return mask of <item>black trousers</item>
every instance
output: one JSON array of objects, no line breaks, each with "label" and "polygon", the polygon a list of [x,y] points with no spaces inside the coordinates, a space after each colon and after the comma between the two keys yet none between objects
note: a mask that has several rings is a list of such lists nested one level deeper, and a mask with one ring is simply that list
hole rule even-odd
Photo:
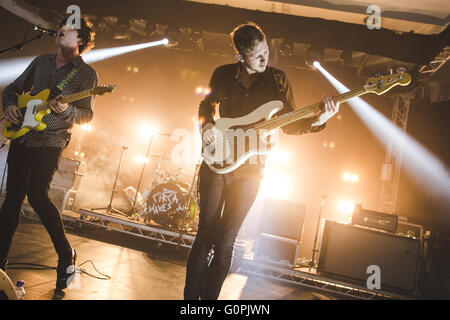
[{"label": "black trousers", "polygon": [[[228,275],[231,265],[235,239],[248,212],[256,197],[260,183],[259,179],[245,178],[230,179],[228,175],[217,174],[212,171],[203,163],[200,169],[199,176],[200,209],[198,231],[187,261],[186,280],[183,297],[187,300],[196,300],[200,299],[214,300],[218,298],[224,281]],[[208,260],[212,247],[214,251],[212,261]]]},{"label": "black trousers", "polygon": [[67,239],[61,217],[57,209],[49,198],[48,194],[53,176],[58,167],[62,152],[61,148],[44,147],[36,148],[29,148],[13,141],[10,146],[7,160],[8,166],[8,172],[6,190],[6,197],[0,210],[0,259],[6,259],[11,246],[13,236],[18,226],[21,207],[24,199],[26,195],[31,206],[38,215],[49,234],[60,260],[70,258],[71,254],[71,248]]}]

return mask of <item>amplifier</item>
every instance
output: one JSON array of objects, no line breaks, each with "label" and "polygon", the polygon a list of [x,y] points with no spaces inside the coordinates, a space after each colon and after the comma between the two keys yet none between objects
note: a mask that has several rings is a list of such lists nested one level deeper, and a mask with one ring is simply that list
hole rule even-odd
[{"label": "amplifier", "polygon": [[81,179],[83,175],[79,173],[80,170],[83,163],[82,161],[74,160],[66,158],[63,158],[60,162],[58,169],[55,173],[51,184],[54,186],[61,187],[69,189],[77,190],[81,182]]},{"label": "amplifier", "polygon": [[356,204],[353,212],[352,217],[351,224],[356,225],[363,226],[377,229],[382,230],[393,233],[395,233],[397,229],[398,223],[398,216],[379,212],[363,209],[360,204]]},{"label": "amplifier", "polygon": [[271,234],[261,233],[258,237],[255,246],[255,252],[254,259],[257,261],[267,262],[286,266],[291,267],[295,267],[298,259],[300,245],[300,241],[276,236]]},{"label": "amplifier", "polygon": [[76,198],[76,195],[77,191],[72,189],[61,188],[56,186],[51,186],[50,190],[49,191],[49,197],[53,202],[57,208],[60,212],[61,213],[65,210],[73,210]]},{"label": "amplifier", "polygon": [[285,200],[266,198],[264,201],[264,205],[258,233],[271,234],[283,238],[298,240],[300,241],[303,233],[306,210],[306,205],[301,203]]},{"label": "amplifier", "polygon": [[423,242],[421,240],[356,226],[334,222],[327,220],[324,225],[317,269],[320,273],[326,274],[339,279],[357,283],[366,288],[368,278],[372,275],[367,269],[371,266],[378,266],[380,271],[381,290],[390,289],[394,291],[413,293],[417,290]]}]

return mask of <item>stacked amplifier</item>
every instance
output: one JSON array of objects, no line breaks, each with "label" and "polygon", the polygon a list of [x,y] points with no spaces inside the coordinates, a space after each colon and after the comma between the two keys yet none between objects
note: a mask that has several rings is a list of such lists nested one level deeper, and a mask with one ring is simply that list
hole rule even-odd
[{"label": "stacked amplifier", "polygon": [[255,261],[277,265],[281,267],[294,268],[297,263],[303,230],[306,206],[300,203],[282,200],[268,198],[265,199],[259,231],[255,246],[254,255]]},{"label": "stacked amplifier", "polygon": [[379,271],[380,288],[376,289],[415,294],[419,291],[420,274],[423,268],[424,249],[423,226],[411,224],[399,220],[398,216],[362,209],[360,205],[356,205],[352,218],[352,224],[343,224],[326,219],[323,229],[317,269],[319,273],[339,279],[357,283],[362,286],[369,288],[368,281],[372,279],[373,267]]},{"label": "stacked amplifier", "polygon": [[82,175],[80,172],[84,163],[84,162],[67,158],[63,158],[60,163],[57,171],[56,171],[50,187],[49,196],[60,212],[67,210],[73,210],[75,203],[77,191],[81,182]]}]

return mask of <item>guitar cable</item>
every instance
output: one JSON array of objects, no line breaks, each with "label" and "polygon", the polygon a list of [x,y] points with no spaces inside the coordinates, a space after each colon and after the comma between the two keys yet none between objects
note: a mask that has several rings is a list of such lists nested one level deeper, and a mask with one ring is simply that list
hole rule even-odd
[{"label": "guitar cable", "polygon": [[[110,276],[99,271],[91,260],[87,260],[76,266],[80,271],[81,273],[100,280],[111,280],[111,276]],[[16,263],[8,263],[8,269],[37,270],[55,270],[58,268],[46,265],[40,264],[22,262],[18,262]],[[95,271],[102,276],[95,275],[90,273],[85,269],[80,267],[86,263],[90,262]]]}]

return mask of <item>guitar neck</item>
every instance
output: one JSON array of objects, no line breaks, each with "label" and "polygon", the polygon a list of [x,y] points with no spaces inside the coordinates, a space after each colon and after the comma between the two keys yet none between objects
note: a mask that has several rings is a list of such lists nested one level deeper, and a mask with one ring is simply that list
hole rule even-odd
[{"label": "guitar neck", "polygon": [[[276,129],[299,120],[313,116],[320,112],[322,105],[322,101],[305,107],[274,118],[256,125],[254,129],[263,130],[268,130],[268,131]],[[352,90],[341,94],[334,97],[333,98],[335,102],[343,103],[351,99],[365,94],[368,92],[364,86]]]},{"label": "guitar neck", "polygon": [[[80,100],[87,97],[92,95],[93,89],[88,89],[76,93],[67,95],[62,98],[61,103],[65,104],[66,103],[70,103],[74,101]],[[49,108],[49,102],[47,101],[36,106],[37,108],[36,112]]]}]

